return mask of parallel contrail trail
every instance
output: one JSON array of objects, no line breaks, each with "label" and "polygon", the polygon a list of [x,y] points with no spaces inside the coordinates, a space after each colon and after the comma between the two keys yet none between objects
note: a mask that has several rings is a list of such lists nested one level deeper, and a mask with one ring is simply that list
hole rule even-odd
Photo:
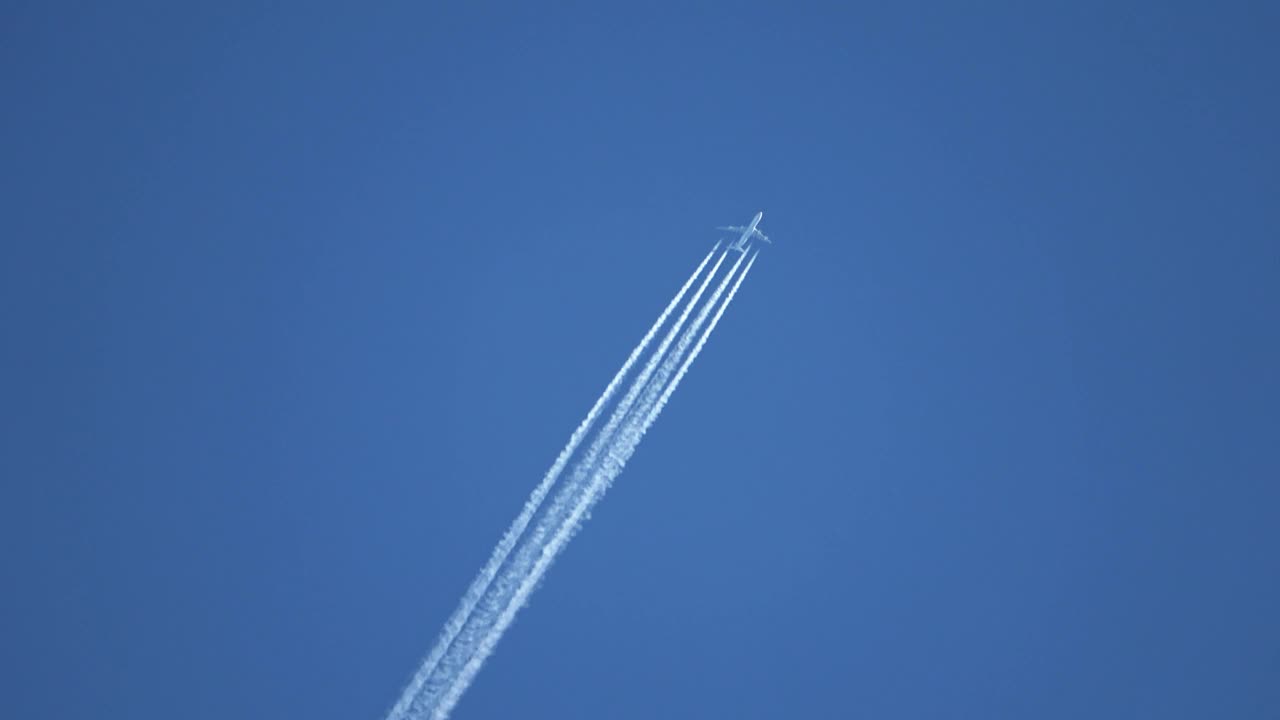
[{"label": "parallel contrail trail", "polygon": [[389,720],[403,717],[481,599],[571,457],[593,426],[605,405],[611,400],[623,380],[692,285],[721,244],[718,240],[665,308],[614,376],[569,440],[495,548],[489,560],[467,590],[459,604],[445,625],[435,645],[414,676],[398,701],[388,715]]},{"label": "parallel contrail trail", "polygon": [[[664,356],[729,252],[723,251],[613,412],[608,422],[595,438],[571,477],[548,505],[540,510],[540,514],[519,545],[508,565],[495,577],[438,661],[435,669],[427,674],[412,697],[403,697],[397,707],[404,705],[403,714],[389,716],[389,720],[424,717],[444,718],[465,689],[483,661],[492,651],[492,646],[477,658],[484,640],[490,636],[493,625],[502,614],[530,568],[536,563],[547,536],[556,532],[589,474]],[[474,660],[474,669],[466,673]]]},{"label": "parallel contrail trail", "polygon": [[[645,402],[633,413],[627,414],[627,422],[609,446],[606,456],[591,477],[591,481],[581,493],[568,516],[559,523],[554,535],[543,544],[536,544],[528,550],[538,558],[531,567],[512,569],[520,578],[520,583],[472,654],[432,711],[432,720],[443,720],[455,705],[552,563],[576,531],[585,516],[619,475],[645,433],[657,418],[670,393],[664,391],[659,399],[646,394]],[[699,313],[659,372],[647,386],[652,390],[667,388],[674,392],[674,387],[666,382],[686,349],[732,278],[745,257],[745,252],[735,263]],[[712,322],[680,369],[686,372],[756,258],[754,254]],[[645,386],[648,379],[642,375],[633,383],[632,390]],[[589,456],[578,467],[590,467],[594,464]],[[575,489],[571,486],[563,490],[557,502]],[[671,384],[678,384],[684,372],[678,372]],[[650,362],[660,358],[661,348]],[[626,410],[620,406],[614,416]],[[695,295],[689,307],[699,298]],[[714,268],[707,280],[716,273]],[[679,329],[678,324],[671,333]]]},{"label": "parallel contrail trail", "polygon": [[545,502],[547,494],[617,388],[716,251],[718,242],[650,329],[576,431],[506,534],[446,625],[439,640],[388,716],[388,720],[430,718],[442,720],[449,714],[543,576],[577,530],[586,515],[614,481],[708,339],[759,253],[753,255],[689,355],[688,348],[742,264],[746,253],[740,256],[682,335],[680,331],[728,254],[723,252],[612,413],[609,420],[550,503]]},{"label": "parallel contrail trail", "polygon": [[[701,337],[699,343],[686,359],[685,354],[702,325],[734,276],[745,256],[745,252],[733,266],[683,335],[675,348],[649,383],[641,403],[637,405],[610,451],[609,461],[613,464],[614,470],[595,473],[586,494],[596,493],[597,498],[603,495],[638,446],[644,434],[657,418],[682,375],[676,371],[677,365],[686,372],[713,328],[714,322]],[[730,292],[730,298],[746,274],[745,268]],[[718,320],[728,302],[727,298],[714,320]],[[747,269],[755,259],[754,255]],[[678,373],[673,380],[672,373]]]},{"label": "parallel contrail trail", "polygon": [[697,343],[682,364],[673,379],[668,383],[659,399],[649,412],[645,422],[645,428],[653,424],[690,367],[699,354],[744,280],[759,253],[758,249],[745,267]]}]

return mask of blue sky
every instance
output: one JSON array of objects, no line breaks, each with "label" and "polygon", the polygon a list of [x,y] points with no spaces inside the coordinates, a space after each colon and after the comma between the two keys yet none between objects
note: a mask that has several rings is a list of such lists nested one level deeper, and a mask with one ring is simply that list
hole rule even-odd
[{"label": "blue sky", "polygon": [[0,306],[4,315],[0,529],[5,717],[378,718],[389,707],[492,546],[618,365],[725,224],[741,224],[763,208],[770,246],[671,405],[459,706],[456,718],[519,717],[1274,717],[1280,704],[1278,530],[1280,183],[1279,13],[1261,4],[1073,3],[866,7],[746,3],[488,5],[435,3],[74,7],[22,2],[3,11]]}]

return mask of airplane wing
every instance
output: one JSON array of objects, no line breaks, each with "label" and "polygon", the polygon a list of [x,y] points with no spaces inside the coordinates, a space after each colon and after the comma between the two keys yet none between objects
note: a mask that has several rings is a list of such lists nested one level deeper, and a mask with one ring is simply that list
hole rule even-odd
[{"label": "airplane wing", "polygon": [[716,229],[724,231],[740,232],[745,232],[746,228],[739,226],[720,226]]},{"label": "airplane wing", "polygon": [[761,240],[767,243],[771,244],[771,240],[763,233],[757,229],[754,234]]}]

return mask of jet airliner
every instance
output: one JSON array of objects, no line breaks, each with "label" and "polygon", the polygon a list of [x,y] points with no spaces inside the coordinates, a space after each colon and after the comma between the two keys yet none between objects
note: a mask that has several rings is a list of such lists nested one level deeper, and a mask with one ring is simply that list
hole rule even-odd
[{"label": "jet airliner", "polygon": [[731,243],[727,248],[733,250],[745,253],[747,249],[746,244],[750,239],[755,238],[767,243],[771,243],[768,237],[762,232],[757,227],[763,216],[763,212],[759,211],[754,217],[748,226],[744,227],[740,226],[726,226],[718,227],[719,230],[742,233],[739,239]]}]

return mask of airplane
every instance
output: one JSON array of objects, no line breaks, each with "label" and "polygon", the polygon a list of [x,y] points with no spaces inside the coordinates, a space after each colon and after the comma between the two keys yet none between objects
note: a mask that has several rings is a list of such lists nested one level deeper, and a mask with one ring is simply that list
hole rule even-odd
[{"label": "airplane", "polygon": [[757,238],[766,243],[771,243],[768,237],[756,228],[763,216],[763,211],[759,211],[754,217],[749,225],[745,227],[737,226],[726,226],[718,227],[717,230],[736,232],[742,233],[740,238],[729,245],[727,249],[734,250],[745,253],[747,249],[746,244],[749,239]]}]

